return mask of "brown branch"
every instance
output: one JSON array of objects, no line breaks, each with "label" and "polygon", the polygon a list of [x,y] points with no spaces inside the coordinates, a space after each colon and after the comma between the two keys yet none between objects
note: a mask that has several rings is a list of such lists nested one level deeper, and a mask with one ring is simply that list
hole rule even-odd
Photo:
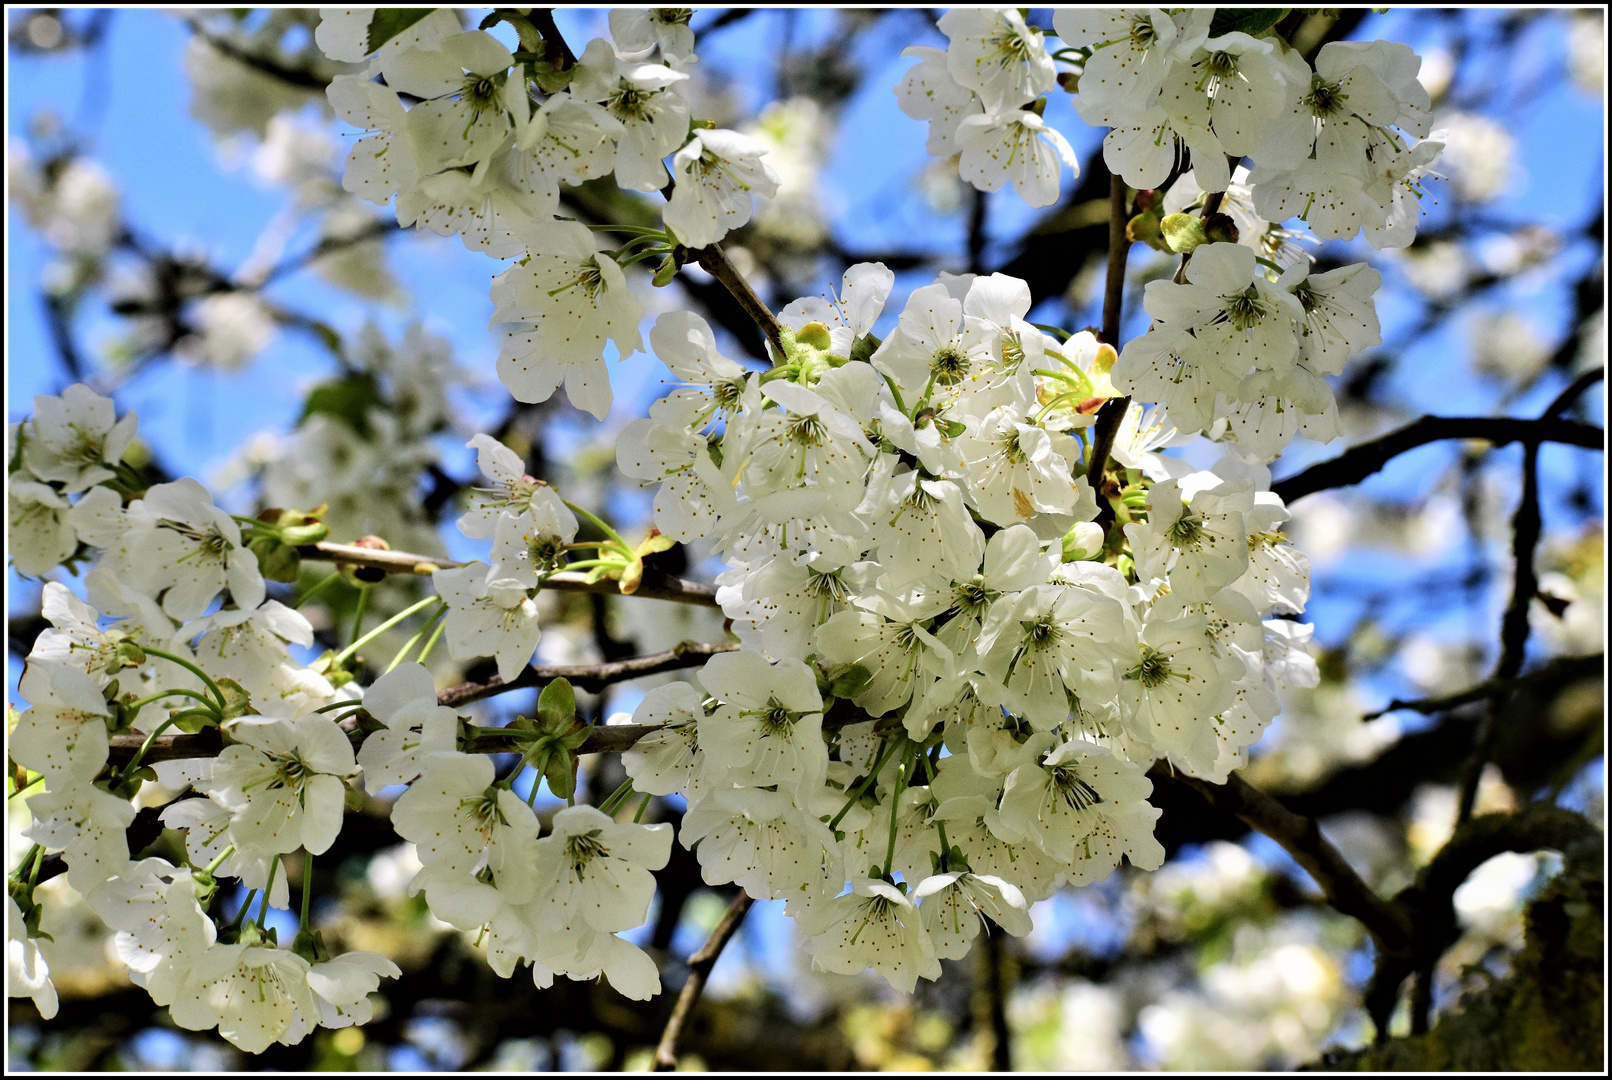
[{"label": "brown branch", "polygon": [[528,666],[513,680],[506,683],[495,676],[486,683],[466,683],[439,692],[439,705],[456,707],[517,689],[540,686],[556,678],[566,678],[574,687],[590,692],[596,692],[611,684],[640,676],[698,666],[706,659],[717,654],[737,650],[740,646],[736,643],[705,644],[685,641],[666,652],[593,665]]},{"label": "brown branch", "polygon": [[[1126,209],[1128,187],[1117,172],[1110,177],[1108,247],[1102,328],[1103,340],[1114,349],[1119,350],[1126,264],[1131,243],[1126,233]],[[1086,473],[1099,503],[1099,524],[1106,530],[1114,513],[1103,496],[1103,482],[1114,440],[1130,404],[1127,396],[1106,401],[1098,411]]]},{"label": "brown branch", "polygon": [[575,65],[576,57],[558,29],[553,16],[553,9],[536,8],[531,10],[527,17],[542,37],[548,60],[557,70],[565,70]]},{"label": "brown branch", "polygon": [[1460,936],[1453,904],[1453,895],[1475,868],[1502,852],[1559,851],[1569,860],[1599,864],[1603,835],[1595,825],[1578,814],[1543,803],[1533,803],[1514,813],[1485,815],[1464,822],[1412,884],[1394,897],[1393,907],[1406,914],[1413,929],[1410,949],[1400,954],[1381,953],[1364,1002],[1376,1025],[1379,1044],[1387,1038],[1388,1023],[1405,977],[1434,969],[1440,956]]},{"label": "brown branch", "polygon": [[1234,815],[1254,829],[1278,842],[1314,879],[1333,908],[1360,921],[1371,934],[1383,954],[1404,955],[1413,945],[1413,927],[1404,909],[1376,895],[1321,832],[1315,820],[1292,812],[1270,795],[1248,783],[1234,772],[1222,786],[1180,774],[1173,778],[1197,791],[1213,806]]},{"label": "brown branch", "polygon": [[1542,413],[1542,418],[1553,418],[1568,410],[1583,391],[1605,378],[1605,367],[1601,366],[1583,372],[1572,381],[1551,403]]},{"label": "brown branch", "polygon": [[1499,446],[1518,441],[1551,442],[1604,451],[1605,433],[1601,428],[1579,422],[1552,418],[1468,417],[1424,416],[1414,422],[1371,441],[1352,447],[1340,456],[1318,464],[1272,485],[1272,490],[1288,504],[1317,491],[1357,484],[1379,471],[1394,457],[1429,443],[1453,439],[1482,439]]},{"label": "brown branch", "polygon": [[676,1049],[682,1031],[701,995],[711,972],[728,942],[738,930],[754,901],[742,888],[704,945],[688,958],[689,974],[657,1047],[654,1058],[654,1071],[673,1071],[676,1067]]},{"label": "brown branch", "polygon": [[782,328],[774,315],[728,258],[718,243],[694,251],[695,261],[727,289],[777,350],[780,357],[784,355],[781,334]]},{"label": "brown branch", "polygon": [[270,58],[253,53],[225,39],[211,34],[193,20],[187,20],[186,26],[207,45],[219,53],[241,64],[292,86],[311,91],[325,92],[330,83],[330,79],[308,69],[287,67]]},{"label": "brown branch", "polygon": [[1411,711],[1426,715],[1444,712],[1459,706],[1487,699],[1498,693],[1508,693],[1531,686],[1556,684],[1601,673],[1604,665],[1604,653],[1583,656],[1559,657],[1537,670],[1514,678],[1491,678],[1460,692],[1439,697],[1406,700],[1394,699],[1384,708],[1364,715],[1361,719],[1368,721],[1396,711]]},{"label": "brown branch", "polygon": [[[304,560],[331,562],[390,573],[431,574],[438,570],[455,568],[465,564],[446,559],[404,552],[366,548],[323,541],[297,549]],[[623,595],[672,601],[718,608],[715,586],[669,576],[646,568],[642,581],[635,592]],[[559,572],[545,579],[541,588],[561,592],[588,593],[619,593],[619,583],[608,578],[589,583],[581,572]]]}]

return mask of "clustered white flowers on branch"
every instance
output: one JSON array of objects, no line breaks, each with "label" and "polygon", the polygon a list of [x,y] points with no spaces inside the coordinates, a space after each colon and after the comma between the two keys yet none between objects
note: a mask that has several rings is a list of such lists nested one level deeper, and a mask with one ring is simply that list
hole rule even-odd
[{"label": "clustered white flowers on branch", "polygon": [[[769,370],[726,357],[702,317],[673,309],[655,319],[648,346],[680,384],[621,432],[618,467],[656,489],[653,531],[637,544],[526,472],[518,454],[487,434],[471,439],[484,478],[457,527],[491,546],[486,560],[435,571],[434,594],[310,665],[290,652],[314,641],[307,618],[268,596],[265,580],[296,580],[297,549],[325,537],[319,510],[233,518],[192,478],[148,487],[122,459],[136,423],[83,385],[37,401],[33,418],[8,428],[8,548],[18,571],[35,576],[87,562],[87,603],[50,580],[9,751],[29,784],[32,848],[11,877],[7,960],[14,991],[54,1010],[32,885],[50,854],[110,927],[133,975],[183,1028],[212,1029],[248,1051],[368,1018],[367,994],[398,968],[374,953],[331,954],[306,915],[312,860],[336,843],[351,786],[407,785],[392,814],[423,865],[410,886],[441,920],[475,934],[501,976],[529,963],[536,983],[599,977],[638,1000],[660,990],[654,962],[619,934],[642,924],[673,839],[670,825],[640,823],[651,794],[687,798],[680,839],[710,882],[785,901],[820,969],[877,972],[904,990],[968,952],[983,920],[1027,934],[1030,907],[1059,887],[1162,864],[1147,769],[1158,762],[1221,783],[1278,712],[1278,690],[1318,680],[1307,646],[1308,560],[1288,542],[1267,465],[1297,433],[1330,438],[1336,409],[1324,378],[1378,338],[1375,272],[1360,263],[1311,276],[1307,258],[1275,259],[1291,213],[1325,236],[1405,243],[1415,226],[1415,184],[1434,156],[1413,53],[1389,43],[1326,45],[1312,68],[1256,19],[1220,33],[1213,10],[1057,13],[1058,51],[1013,8],[950,11],[945,51],[922,47],[897,96],[976,185],[1053,203],[1069,144],[1043,120],[1042,95],[1075,84],[1082,117],[1111,127],[1104,154],[1129,183],[1158,184],[1192,156],[1195,207],[1233,182],[1227,156],[1255,159],[1231,196],[1258,244],[1183,241],[1184,276],[1147,286],[1150,331],[1124,345],[1032,325],[1030,286],[1006,275],[942,274],[886,313],[896,275],[877,262],[851,266],[835,293],[788,304]],[[686,11],[619,12],[571,66],[506,46],[441,9],[325,9],[316,40],[332,59],[366,66],[331,83],[337,113],[367,131],[347,160],[346,187],[513,264],[493,281],[501,378],[519,400],[545,400],[557,386],[601,419],[612,402],[603,357],[642,349],[631,264],[719,241],[777,184],[752,140],[695,120],[678,91],[696,60]],[[504,683],[519,679],[541,638],[536,595],[559,572],[638,589],[647,555],[699,539],[727,562],[716,596],[741,647],[645,697],[632,719],[659,727],[625,754],[628,783],[597,806],[567,805],[544,831],[533,805],[540,784],[572,803],[585,728],[564,679],[503,733],[522,756],[498,775],[477,730],[439,704],[425,661],[440,636],[456,661],[491,656]],[[413,331],[398,355],[370,331],[366,345],[391,357],[309,411],[356,431],[393,422],[414,445],[444,427],[445,352]],[[163,810],[163,823],[186,834],[184,865],[131,857],[125,835],[157,735],[216,728],[225,748],[213,759],[158,766],[165,786],[194,792]],[[629,192],[670,188],[662,229],[589,227],[557,217],[561,187],[612,173]],[[358,648],[425,608],[424,625],[369,687],[348,686]],[[302,928],[288,949],[267,928],[266,909],[291,903],[282,864],[302,850]],[[1090,476],[1099,406],[1129,394],[1108,475]],[[1209,470],[1155,452],[1205,433],[1221,443]],[[146,735],[141,751],[109,767],[109,735]],[[224,879],[251,891],[227,922],[217,900]],[[598,239],[611,228],[632,238],[616,251]]]}]

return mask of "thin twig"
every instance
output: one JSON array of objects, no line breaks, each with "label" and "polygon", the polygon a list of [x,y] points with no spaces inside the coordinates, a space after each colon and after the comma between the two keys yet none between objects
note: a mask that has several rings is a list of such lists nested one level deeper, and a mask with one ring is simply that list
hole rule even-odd
[{"label": "thin twig", "polygon": [[1491,678],[1460,692],[1438,697],[1406,700],[1394,699],[1384,708],[1365,714],[1361,719],[1369,721],[1395,711],[1411,711],[1426,715],[1444,712],[1462,705],[1484,700],[1499,692],[1509,693],[1525,687],[1542,684],[1558,684],[1600,673],[1604,665],[1604,653],[1583,656],[1559,657],[1535,671],[1510,679]]},{"label": "thin twig", "polygon": [[1572,381],[1551,403],[1542,413],[1542,418],[1555,418],[1572,406],[1582,392],[1605,378],[1605,367],[1601,366],[1583,372]]},{"label": "thin twig", "polygon": [[[324,541],[297,549],[304,560],[334,562],[356,567],[376,569],[390,574],[399,573],[429,575],[438,570],[454,568],[465,565],[451,560],[399,551],[373,549]],[[717,608],[715,586],[673,577],[646,568],[641,584],[631,596],[672,601]],[[592,593],[618,593],[620,585],[610,578],[589,583],[582,572],[558,572],[544,579],[541,588],[561,592]]]},{"label": "thin twig", "polygon": [[1180,774],[1175,779],[1199,792],[1210,804],[1239,818],[1251,827],[1278,842],[1315,880],[1333,909],[1361,921],[1384,953],[1400,954],[1407,951],[1413,943],[1412,925],[1404,910],[1379,896],[1364,882],[1333,845],[1321,833],[1316,822],[1289,809],[1233,772],[1222,786]]},{"label": "thin twig", "polygon": [[592,665],[529,666],[507,684],[495,676],[486,683],[466,683],[441,691],[438,696],[439,705],[457,707],[513,690],[543,685],[556,678],[566,678],[574,687],[594,693],[608,685],[640,676],[698,666],[708,657],[739,649],[738,643],[710,643],[682,642],[667,652]]},{"label": "thin twig", "polygon": [[219,53],[259,72],[292,86],[311,91],[324,92],[330,84],[330,79],[308,69],[285,67],[271,58],[253,53],[224,38],[218,37],[208,32],[196,20],[187,20],[186,24],[193,34]]},{"label": "thin twig", "polygon": [[710,974],[727,943],[734,936],[754,902],[752,897],[741,889],[704,945],[688,958],[689,974],[657,1047],[654,1059],[654,1071],[675,1071],[678,1040],[704,989]]},{"label": "thin twig", "polygon": [[1605,432],[1594,425],[1554,418],[1466,417],[1423,416],[1414,422],[1371,441],[1351,448],[1340,455],[1273,484],[1271,489],[1288,504],[1318,491],[1358,484],[1381,469],[1394,457],[1426,444],[1451,439],[1482,439],[1499,446],[1517,441],[1555,442],[1595,450],[1604,450]]}]

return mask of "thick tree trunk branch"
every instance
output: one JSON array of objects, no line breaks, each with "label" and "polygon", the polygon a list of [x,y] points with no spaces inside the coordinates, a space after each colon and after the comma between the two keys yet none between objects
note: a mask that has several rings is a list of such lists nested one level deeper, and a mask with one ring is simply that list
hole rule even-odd
[{"label": "thick tree trunk branch", "polygon": [[704,945],[688,958],[689,974],[661,1037],[654,1058],[654,1071],[673,1071],[676,1067],[677,1046],[684,1027],[704,990],[710,974],[725,947],[740,927],[754,900],[741,889]]},{"label": "thick tree trunk branch", "polygon": [[[297,549],[304,560],[333,562],[363,568],[376,569],[388,574],[397,573],[428,575],[438,570],[455,568],[464,564],[450,560],[398,551],[380,550],[327,542],[320,542]],[[647,568],[636,592],[622,595],[673,601],[717,608],[715,586],[667,576]],[[587,593],[619,593],[618,582],[607,579],[589,583],[583,573],[561,571],[545,579],[541,588],[553,591]]]},{"label": "thick tree trunk branch", "polygon": [[1288,503],[1318,491],[1357,484],[1383,468],[1393,457],[1429,443],[1452,439],[1482,439],[1498,445],[1519,441],[1552,442],[1604,451],[1605,433],[1601,428],[1578,422],[1551,418],[1473,417],[1425,416],[1404,427],[1350,449],[1338,457],[1316,465],[1272,485],[1272,490]]}]

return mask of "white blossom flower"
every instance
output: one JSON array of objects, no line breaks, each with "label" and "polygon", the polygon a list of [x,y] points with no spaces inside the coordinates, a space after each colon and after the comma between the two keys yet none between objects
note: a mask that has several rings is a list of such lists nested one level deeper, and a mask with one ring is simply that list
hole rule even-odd
[{"label": "white blossom flower", "polygon": [[288,643],[307,648],[314,644],[313,626],[298,612],[272,599],[256,607],[221,610],[186,624],[185,636],[200,634],[194,653],[197,662],[212,678],[233,678],[250,694],[253,705],[262,715],[289,719],[306,714],[334,700],[336,692],[324,676],[293,659],[287,647]]},{"label": "white blossom flower", "polygon": [[1244,515],[1253,509],[1253,494],[1247,482],[1229,483],[1214,475],[1199,473],[1179,481],[1161,481],[1149,491],[1149,520],[1126,525],[1124,531],[1132,547],[1140,580],[1144,583],[1168,577],[1172,593],[1199,600],[1240,578],[1249,566],[1248,530]]},{"label": "white blossom flower", "polygon": [[[171,804],[162,812],[161,819],[166,827],[184,832],[186,855],[192,866],[208,867],[229,849],[234,849],[218,866],[214,876],[236,878],[247,889],[261,890],[269,887],[269,866],[280,854],[255,851],[237,845],[229,830],[234,814],[227,807],[209,798],[185,798]],[[270,905],[284,909],[289,906],[289,888],[285,875],[276,874],[269,896]],[[206,786],[206,781],[196,778],[197,785]],[[208,778],[214,762],[208,761]]]},{"label": "white blossom flower", "polygon": [[[311,963],[307,978],[318,1012],[317,1021],[320,1026],[331,1029],[367,1024],[373,1016],[373,1005],[368,995],[376,991],[381,977],[398,978],[402,973],[395,963],[378,953],[363,951],[349,951],[334,957],[328,961]],[[306,1017],[311,1024],[314,1017]]]},{"label": "white blossom flower", "polygon": [[877,717],[899,707],[930,679],[954,673],[957,659],[954,652],[925,628],[925,624],[948,603],[946,596],[913,603],[879,592],[861,601],[869,610],[854,607],[838,612],[818,628],[815,638],[819,652],[826,659],[839,664],[859,664],[870,672],[870,685],[853,699],[860,708]]},{"label": "white blossom flower", "polygon": [[1072,698],[1102,688],[1112,666],[1113,651],[1124,627],[1122,609],[1117,602],[1085,588],[1044,583],[998,599],[985,616],[977,642],[981,670],[1001,692],[1011,710],[1026,717],[1037,730],[1047,730],[1066,721],[1072,710]]},{"label": "white blossom flower", "polygon": [[1139,735],[1150,740],[1156,754],[1169,756],[1174,763],[1195,775],[1213,770],[1219,752],[1212,718],[1232,705],[1234,682],[1244,673],[1240,661],[1215,656],[1204,615],[1170,618],[1169,606],[1161,606],[1145,620],[1133,659],[1121,661],[1120,703],[1129,723]]},{"label": "white blossom flower", "polygon": [[699,727],[699,744],[714,778],[745,786],[777,785],[781,791],[809,791],[822,783],[827,767],[827,754],[822,739],[822,700],[812,670],[799,660],[785,659],[773,665],[757,652],[740,651],[712,656],[700,673],[701,685],[722,703]]},{"label": "white blossom flower", "polygon": [[512,681],[529,662],[541,636],[536,606],[520,582],[512,580],[488,580],[486,565],[478,562],[454,569],[436,571],[433,575],[433,585],[449,608],[444,622],[446,641],[455,660],[489,655],[496,658],[500,679]]},{"label": "white blossom flower", "polygon": [[1381,273],[1364,263],[1354,263],[1315,276],[1301,275],[1295,280],[1284,274],[1282,282],[1298,299],[1303,311],[1303,321],[1300,326],[1300,358],[1315,375],[1339,375],[1350,356],[1369,347],[1381,344],[1381,331],[1372,296],[1381,285]]},{"label": "white blossom flower", "polygon": [[833,491],[860,490],[862,478],[874,453],[859,424],[809,389],[780,379],[762,386],[762,394],[782,408],[764,410],[748,426],[738,446],[723,452],[739,454],[745,461],[738,473],[749,494],[761,495],[811,483]]},{"label": "white blossom flower", "polygon": [[64,484],[66,493],[79,492],[114,476],[113,469],[135,436],[138,418],[132,411],[116,419],[113,402],[82,384],[72,384],[58,397],[39,395],[34,397],[35,414],[26,427],[22,458],[29,471],[40,480]]},{"label": "white blossom flower", "polygon": [[989,108],[1014,108],[1052,89],[1056,84],[1056,72],[1039,29],[1030,29],[1017,9],[1005,7],[949,9],[936,25],[948,38],[947,69],[958,84],[976,92]]},{"label": "white blossom flower", "polygon": [[6,915],[7,939],[7,992],[10,997],[31,997],[41,1017],[48,1020],[55,1016],[59,1006],[57,992],[51,980],[49,966],[35,941],[28,936],[22,913],[15,900],[8,893]]},{"label": "white blossom flower", "polygon": [[496,886],[509,903],[526,903],[535,897],[538,882],[535,865],[538,823],[531,809],[510,789],[493,786],[493,765],[488,756],[441,752],[426,759],[422,774],[394,804],[391,818],[399,835],[416,843],[422,864],[467,880],[484,867],[492,872]]},{"label": "white blossom flower", "polygon": [[274,855],[304,849],[316,855],[327,851],[341,829],[345,805],[345,777],[354,773],[356,762],[345,732],[326,714],[312,714],[293,720],[245,715],[229,722],[226,729],[240,742],[225,748],[217,758],[207,793],[233,813],[230,832],[237,847],[259,854]]},{"label": "white blossom flower", "polygon": [[28,808],[35,820],[22,834],[52,852],[61,851],[67,864],[67,881],[75,890],[86,895],[110,878],[121,873],[129,863],[126,832],[136,813],[130,802],[85,782],[33,794],[28,799]]},{"label": "white blossom flower", "polygon": [[706,755],[699,745],[699,726],[706,716],[700,691],[687,682],[673,682],[650,690],[632,713],[633,724],[658,726],[643,736],[622,757],[623,767],[634,783],[635,790],[656,796],[682,792],[692,805],[700,796]]},{"label": "white blossom flower", "polygon": [[553,222],[527,240],[528,255],[493,280],[494,323],[520,324],[506,331],[498,362],[499,377],[519,401],[534,402],[546,400],[563,380],[572,403],[602,419],[610,407],[611,395],[603,354],[607,343],[614,343],[622,360],[642,346],[637,327],[643,308],[633,295],[617,262],[603,251],[592,233],[576,222]]},{"label": "white blossom flower", "polygon": [[316,1021],[320,1011],[308,984],[309,962],[288,949],[245,944],[215,944],[197,959],[169,1009],[175,1025],[190,1030],[206,1030],[216,1025],[221,1036],[242,1050],[256,1055],[275,1042],[294,1044],[302,1040]]},{"label": "white blossom flower", "polygon": [[388,88],[423,100],[408,111],[406,122],[423,175],[433,174],[449,168],[473,166],[491,157],[512,131],[526,127],[530,102],[522,78],[505,78],[514,61],[507,49],[486,31],[474,30],[448,37],[432,48],[409,47],[386,61],[383,68]]},{"label": "white blossom flower", "polygon": [[911,994],[919,977],[938,978],[942,969],[933,946],[923,928],[917,908],[898,887],[873,877],[856,880],[852,891],[812,908],[801,923],[815,968],[833,973],[856,974],[871,966],[896,989]]},{"label": "white blossom flower", "polygon": [[[157,857],[133,863],[86,895],[86,902],[106,924],[117,932],[114,945],[118,959],[128,966],[133,981],[145,988],[158,1006],[171,1005],[196,963],[216,941],[216,928],[198,903],[192,870],[176,867]],[[193,799],[179,805],[207,802]]]},{"label": "white blossom flower", "polygon": [[750,788],[713,788],[700,800],[689,805],[678,832],[684,848],[694,848],[701,866],[702,880],[711,885],[735,882],[757,899],[799,898],[824,899],[841,889],[844,879],[833,851],[835,839],[821,820],[799,807],[789,792]]},{"label": "white blossom flower", "polygon": [[1173,18],[1161,8],[1130,8],[1122,9],[1058,9],[1052,18],[1056,32],[1066,47],[1094,49],[1081,74],[1076,106],[1084,122],[1097,126],[1121,126],[1136,120],[1152,109],[1173,63],[1191,55],[1206,39],[1213,12],[1208,9],[1186,9]]},{"label": "white blossom flower", "polygon": [[623,126],[617,142],[615,173],[617,185],[628,190],[655,191],[663,188],[669,178],[662,160],[679,147],[688,131],[689,107],[674,87],[690,76],[661,64],[641,64],[620,59],[608,41],[597,38],[589,42],[576,66],[576,73],[569,88],[572,95],[588,102],[601,102],[608,113]]},{"label": "white blossom flower", "polygon": [[[71,504],[50,485],[27,479],[25,474],[12,474],[8,484],[7,549],[18,572],[37,577],[59,565],[74,553],[78,545],[78,539],[70,519]],[[116,495],[107,488],[108,494],[115,499]]]},{"label": "white blossom flower", "polygon": [[694,32],[689,25],[692,8],[618,8],[611,10],[609,17],[610,31],[618,53],[627,58],[642,59],[658,47],[662,59],[668,64],[680,69],[696,63]]},{"label": "white blossom flower", "polygon": [[363,708],[386,727],[367,736],[357,755],[357,763],[363,771],[366,787],[373,791],[390,784],[407,783],[416,777],[431,754],[454,751],[458,719],[453,709],[438,705],[434,682],[429,672],[420,663],[405,663],[384,674],[363,692]]},{"label": "white blossom flower", "polygon": [[540,587],[544,578],[549,574],[563,569],[567,559],[566,548],[575,538],[579,522],[556,494],[543,507],[517,516],[506,512],[501,515],[495,531],[489,579],[517,581],[525,588]]},{"label": "white blossom flower", "polygon": [[913,895],[919,902],[920,921],[940,959],[960,959],[966,956],[986,917],[1014,936],[1023,937],[1031,931],[1032,923],[1024,895],[1018,887],[1003,878],[962,871],[953,871],[923,878],[917,885]]},{"label": "white blossom flower", "polygon": [[560,931],[582,929],[579,923],[605,933],[634,928],[644,923],[656,887],[652,872],[666,866],[674,833],[671,824],[619,824],[593,806],[569,806],[555,813],[551,834],[538,841],[538,878],[546,884],[536,904],[538,924]]},{"label": "white blossom flower", "polygon": [[1077,177],[1080,165],[1065,137],[1034,112],[1012,109],[964,117],[958,127],[956,140],[961,150],[959,166],[961,178],[983,191],[994,191],[1010,181],[1015,192],[1031,207],[1047,207],[1059,200],[1061,165],[1069,167]]},{"label": "white blossom flower", "polygon": [[926,45],[913,45],[902,49],[902,58],[920,58],[920,63],[908,71],[895,89],[899,107],[907,116],[929,122],[926,150],[933,157],[948,157],[960,151],[956,138],[958,126],[966,117],[983,112],[983,106],[974,92],[958,83],[948,70],[948,52]]},{"label": "white blossom flower", "polygon": [[7,752],[18,764],[43,774],[53,788],[89,783],[106,764],[109,745],[107,729],[108,705],[94,679],[78,668],[47,660],[34,660],[29,663],[19,683],[19,691],[31,704],[19,714],[16,726],[8,739]]},{"label": "white blossom flower", "polygon": [[175,482],[153,486],[130,508],[131,530],[127,541],[130,552],[126,580],[154,597],[166,590],[162,598],[163,611],[177,619],[192,619],[200,616],[222,588],[228,587],[235,605],[244,610],[255,608],[264,600],[264,585],[255,554],[242,544],[239,526],[215,504],[200,483],[187,477]]},{"label": "white blossom flower", "polygon": [[1165,853],[1153,836],[1153,825],[1161,811],[1145,802],[1153,787],[1140,768],[1115,756],[1105,747],[1077,739],[1063,743],[1040,764],[1021,765],[1007,779],[996,829],[1008,839],[1031,838],[1050,856],[1068,865],[1070,884],[1085,884],[1106,879],[1124,854],[1141,869],[1158,869]]},{"label": "white blossom flower", "polygon": [[490,435],[478,434],[467,443],[467,447],[476,449],[478,468],[492,482],[490,487],[473,488],[471,509],[457,520],[456,525],[464,535],[477,539],[489,539],[495,535],[500,518],[505,514],[560,517],[561,512],[569,514],[557,492],[545,483],[525,474],[522,461],[516,453]]},{"label": "white blossom flower", "polygon": [[780,178],[760,158],[768,152],[764,144],[755,138],[725,129],[702,129],[674,155],[672,173],[677,186],[663,213],[664,223],[686,247],[699,248],[718,242],[730,231],[750,221],[752,211],[752,194],[771,199],[777,192]]}]

